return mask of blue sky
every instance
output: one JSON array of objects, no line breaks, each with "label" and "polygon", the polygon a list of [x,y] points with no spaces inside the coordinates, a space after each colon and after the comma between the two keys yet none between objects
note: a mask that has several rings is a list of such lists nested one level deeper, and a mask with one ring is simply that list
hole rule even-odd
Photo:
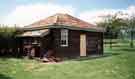
[{"label": "blue sky", "polygon": [[61,7],[64,6],[69,6],[77,10],[74,12],[78,15],[80,15],[81,12],[84,13],[82,12],[86,13],[92,11],[96,11],[105,9],[110,10],[108,9],[113,10],[111,9],[116,10],[114,9],[119,10],[117,9],[125,10],[131,6],[134,6],[135,4],[135,0],[1,0],[0,3],[0,11],[1,9],[0,16],[1,20],[0,21],[6,20],[6,16],[8,16],[13,13],[14,13],[14,12],[16,8],[23,5],[24,6],[32,5],[34,6],[36,4],[40,4],[44,5],[45,3],[45,5],[49,3],[50,4],[55,5],[55,4]]},{"label": "blue sky", "polygon": [[129,5],[133,5],[135,4],[135,0],[1,0],[0,3],[0,9],[4,10],[6,12],[11,10],[17,6],[20,5],[24,4],[23,5],[27,4],[42,3],[46,3],[51,2],[59,4],[63,4],[61,5],[65,4],[67,5],[68,4],[73,5],[80,9],[81,10],[91,9],[95,9],[110,8],[116,9],[119,8],[125,8],[129,6]]}]

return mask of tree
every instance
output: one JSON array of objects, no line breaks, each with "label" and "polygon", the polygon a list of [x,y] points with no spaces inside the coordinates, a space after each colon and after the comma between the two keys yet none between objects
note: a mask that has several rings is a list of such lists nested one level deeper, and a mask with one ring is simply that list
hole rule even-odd
[{"label": "tree", "polygon": [[0,25],[0,49],[6,49],[11,48],[15,46],[14,41],[15,43],[15,37],[17,33],[17,28],[15,27],[10,27],[2,25],[1,27]]},{"label": "tree", "polygon": [[127,19],[127,23],[128,29],[127,29],[130,34],[130,47],[132,47],[133,49],[134,45],[133,41],[134,39],[135,27],[135,16],[131,16],[133,17],[130,17],[130,19]]},{"label": "tree", "polygon": [[11,27],[5,26],[1,26],[0,29],[0,37],[6,38],[10,38],[15,36],[17,31],[16,27]]},{"label": "tree", "polygon": [[110,42],[110,48],[112,48],[112,40],[113,38],[117,38],[119,32],[122,26],[123,26],[127,25],[125,24],[123,19],[118,18],[118,15],[122,14],[119,12],[114,15],[110,15],[106,17],[104,22],[101,22],[96,25],[101,26],[105,28],[106,30],[105,34],[106,38],[109,38],[110,40],[109,44]]}]

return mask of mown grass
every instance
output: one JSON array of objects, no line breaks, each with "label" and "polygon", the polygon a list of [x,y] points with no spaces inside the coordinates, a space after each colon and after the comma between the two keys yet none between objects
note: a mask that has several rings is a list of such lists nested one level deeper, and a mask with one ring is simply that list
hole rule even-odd
[{"label": "mown grass", "polygon": [[0,79],[135,79],[135,48],[130,48],[127,46],[123,46],[117,47],[119,46],[114,47],[111,49],[105,46],[105,52],[103,56],[99,57],[92,57],[82,58],[71,60],[66,61],[58,63],[50,64],[46,64],[33,60],[24,59],[8,58],[0,58]]}]

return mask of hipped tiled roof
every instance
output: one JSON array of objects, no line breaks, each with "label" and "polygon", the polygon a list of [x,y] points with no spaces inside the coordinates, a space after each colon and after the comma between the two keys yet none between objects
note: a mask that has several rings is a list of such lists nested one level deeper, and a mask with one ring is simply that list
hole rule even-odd
[{"label": "hipped tiled roof", "polygon": [[[62,14],[58,13],[45,19],[43,19],[34,23],[24,27],[27,28],[33,28],[31,29],[36,28],[41,28],[48,27],[49,29],[49,26],[54,26],[54,24],[57,28],[57,26],[64,26],[68,27],[69,26],[74,28],[85,29],[89,29],[97,31],[102,31],[105,29],[96,26],[92,24],[91,24],[79,19],[67,14]],[[56,27],[54,27],[52,27],[54,28]]]}]

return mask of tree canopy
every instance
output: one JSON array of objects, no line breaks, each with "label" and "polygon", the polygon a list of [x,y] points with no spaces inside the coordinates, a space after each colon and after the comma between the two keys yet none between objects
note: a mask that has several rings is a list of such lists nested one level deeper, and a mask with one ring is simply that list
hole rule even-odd
[{"label": "tree canopy", "polygon": [[0,37],[3,38],[8,38],[15,37],[15,36],[17,33],[17,27],[12,26],[14,27],[4,26],[0,26]]}]

